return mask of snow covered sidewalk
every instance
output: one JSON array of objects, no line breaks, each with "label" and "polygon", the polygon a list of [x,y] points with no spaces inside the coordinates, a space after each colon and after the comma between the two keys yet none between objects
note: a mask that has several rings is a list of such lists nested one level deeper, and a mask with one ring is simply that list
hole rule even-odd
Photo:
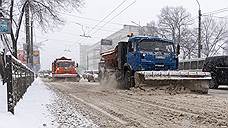
[{"label": "snow covered sidewalk", "polygon": [[39,78],[33,82],[32,86],[29,87],[27,91],[23,97],[17,104],[15,108],[15,115],[10,114],[12,113],[7,112],[6,95],[6,85],[0,85],[0,128],[35,128],[48,127],[51,123],[52,118],[53,118],[47,108],[47,104],[49,104],[53,101],[54,97],[53,92],[47,88]]},{"label": "snow covered sidewalk", "polygon": [[33,82],[32,86],[30,86],[25,94],[21,100],[17,104],[15,108],[15,115],[13,115],[7,111],[6,96],[6,85],[0,85],[0,128],[67,128],[95,128],[97,127],[91,120],[86,118],[75,106],[76,102],[69,100],[68,96],[51,87],[52,86],[46,86],[44,82],[39,78]]}]

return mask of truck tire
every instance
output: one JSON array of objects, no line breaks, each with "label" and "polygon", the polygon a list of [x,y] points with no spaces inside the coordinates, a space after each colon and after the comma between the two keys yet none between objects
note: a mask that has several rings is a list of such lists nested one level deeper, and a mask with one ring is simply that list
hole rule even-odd
[{"label": "truck tire", "polygon": [[79,82],[81,78],[82,77],[78,76],[74,79],[75,82]]},{"label": "truck tire", "polygon": [[80,80],[80,78],[76,78],[76,82],[79,82]]},{"label": "truck tire", "polygon": [[131,89],[129,88],[134,87],[134,80],[132,76],[132,72],[130,70],[126,70],[124,74],[124,88],[127,89]]},{"label": "truck tire", "polygon": [[209,83],[209,88],[212,89],[218,89],[218,85],[219,86],[216,80],[217,79],[212,78]]},{"label": "truck tire", "polygon": [[124,89],[129,89],[130,87],[131,80],[130,77],[131,79],[130,72],[128,69],[126,72],[125,70],[124,77],[124,86],[123,84]]}]

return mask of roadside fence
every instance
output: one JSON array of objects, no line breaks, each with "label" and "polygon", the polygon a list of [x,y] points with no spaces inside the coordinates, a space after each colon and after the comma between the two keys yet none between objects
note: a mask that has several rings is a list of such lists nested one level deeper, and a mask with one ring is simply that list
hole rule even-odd
[{"label": "roadside fence", "polygon": [[19,100],[22,98],[25,93],[27,89],[32,83],[34,80],[34,72],[25,65],[23,64],[11,55],[6,55],[6,60],[5,77],[5,81],[7,84],[7,97],[8,111],[14,114],[14,108]]}]

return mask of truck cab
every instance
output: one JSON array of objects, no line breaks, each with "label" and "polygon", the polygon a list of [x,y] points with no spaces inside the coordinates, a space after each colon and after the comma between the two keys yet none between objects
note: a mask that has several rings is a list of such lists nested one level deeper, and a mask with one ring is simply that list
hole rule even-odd
[{"label": "truck cab", "polygon": [[116,76],[123,79],[125,87],[126,88],[132,87],[135,85],[134,80],[135,82],[134,78],[135,72],[140,71],[160,71],[177,70],[178,68],[178,58],[180,46],[178,44],[176,51],[173,41],[152,36],[132,36],[134,35],[130,36],[127,42],[119,42],[117,46],[117,56],[118,70],[121,72]]},{"label": "truck cab", "polygon": [[76,62],[71,59],[69,59],[65,57],[63,57],[56,59],[52,64],[52,78],[56,80],[59,79],[67,79],[72,80],[78,82],[80,79],[80,77],[77,71],[78,64],[76,64],[74,63]]},{"label": "truck cab", "polygon": [[133,37],[129,37],[128,43],[127,54],[127,63],[129,67],[130,65],[131,70],[136,71],[142,71],[163,70],[176,70],[178,67],[178,56],[175,51],[175,47],[173,41],[168,40],[159,38],[160,37],[146,36],[131,36]]}]

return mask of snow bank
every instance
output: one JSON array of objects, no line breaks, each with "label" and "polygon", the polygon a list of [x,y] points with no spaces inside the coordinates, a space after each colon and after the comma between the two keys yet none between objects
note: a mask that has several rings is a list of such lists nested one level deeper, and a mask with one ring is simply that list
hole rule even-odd
[{"label": "snow bank", "polygon": [[48,111],[46,105],[51,103],[52,102],[54,97],[52,91],[47,88],[40,79],[36,79],[33,83],[32,86],[29,87],[27,91],[23,97],[17,104],[15,108],[15,116],[10,113],[6,111],[6,86],[0,85],[0,128],[38,128],[46,126],[50,128],[49,124],[51,124],[51,119],[52,119],[51,115]]}]

